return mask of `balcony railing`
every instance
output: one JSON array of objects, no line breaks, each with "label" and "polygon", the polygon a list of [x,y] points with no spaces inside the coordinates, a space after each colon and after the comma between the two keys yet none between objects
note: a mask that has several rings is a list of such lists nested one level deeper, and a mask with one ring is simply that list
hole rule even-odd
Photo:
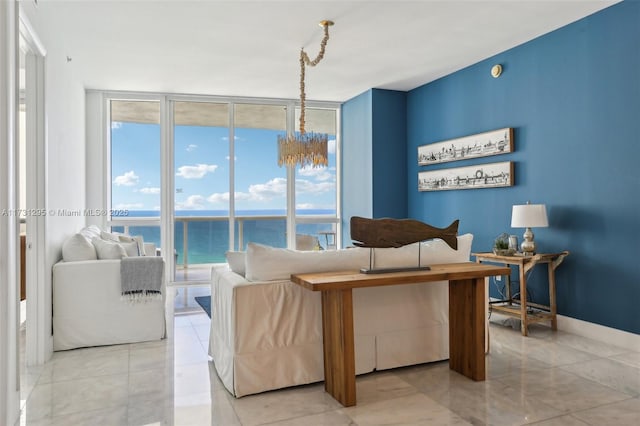
[{"label": "balcony railing", "polygon": [[[176,251],[176,266],[186,269],[189,265],[225,262],[225,253],[232,248],[236,250],[245,250],[247,242],[256,242],[276,247],[286,247],[286,215],[266,215],[264,216],[235,216],[235,240],[233,245],[229,244],[229,216],[179,216],[174,218],[174,247]],[[310,216],[305,215],[296,217],[297,233],[317,236],[321,249],[336,249],[336,230],[339,219],[334,216]],[[108,223],[114,230],[134,235],[142,235],[145,241],[153,242],[160,248],[160,221],[158,217],[130,218],[116,218]]]}]

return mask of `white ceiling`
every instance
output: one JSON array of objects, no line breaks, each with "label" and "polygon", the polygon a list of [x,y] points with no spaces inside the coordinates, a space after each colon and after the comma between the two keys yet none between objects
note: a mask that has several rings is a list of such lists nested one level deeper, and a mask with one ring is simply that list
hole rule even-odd
[{"label": "white ceiling", "polygon": [[39,0],[37,10],[38,30],[45,45],[51,44],[50,54],[70,56],[69,66],[87,88],[102,89],[281,98],[297,98],[299,94],[299,49],[303,46],[312,58],[317,54],[323,33],[317,22],[325,18],[334,21],[324,60],[315,68],[307,68],[307,100],[345,101],[371,88],[380,88],[407,91],[525,42],[609,6],[618,1],[539,1],[508,0],[496,1],[310,1],[252,1],[186,0],[160,1]]}]

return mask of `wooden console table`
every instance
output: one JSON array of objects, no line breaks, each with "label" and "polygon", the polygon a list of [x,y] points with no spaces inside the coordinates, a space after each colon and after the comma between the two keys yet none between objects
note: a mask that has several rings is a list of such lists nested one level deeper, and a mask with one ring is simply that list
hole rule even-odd
[{"label": "wooden console table", "polygon": [[431,265],[431,270],[372,274],[364,274],[354,271],[301,274],[291,275],[292,282],[312,291],[322,291],[322,303],[323,339],[325,390],[344,406],[356,405],[355,366],[352,290],[356,288],[444,281],[449,281],[449,330],[450,368],[476,381],[484,381],[486,376],[485,361],[485,277],[508,274],[511,268],[467,262],[454,264]]},{"label": "wooden console table", "polygon": [[[507,275],[506,294],[506,300],[491,301],[491,309],[503,314],[519,318],[521,322],[521,331],[523,336],[528,336],[528,325],[537,322],[550,321],[553,330],[557,330],[557,316],[555,270],[569,253],[567,250],[560,253],[544,254],[538,254],[531,256],[516,255],[512,256],[502,256],[491,253],[472,253],[478,263],[485,262],[495,263],[503,265],[513,265],[518,266],[519,273],[520,299],[513,299],[511,292],[510,275]],[[526,274],[538,264],[548,264],[549,306],[527,301],[527,291]]]}]

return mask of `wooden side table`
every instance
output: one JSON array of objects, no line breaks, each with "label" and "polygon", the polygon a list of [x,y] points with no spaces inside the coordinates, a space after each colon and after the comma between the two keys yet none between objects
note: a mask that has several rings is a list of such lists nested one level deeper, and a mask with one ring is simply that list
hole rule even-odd
[{"label": "wooden side table", "polygon": [[[507,275],[506,299],[490,302],[492,309],[500,313],[519,318],[521,322],[521,331],[524,336],[528,336],[528,325],[536,322],[550,321],[553,330],[557,330],[557,315],[556,294],[555,271],[570,251],[564,251],[560,253],[538,254],[531,256],[516,255],[510,256],[503,256],[492,253],[472,253],[478,263],[486,262],[512,266],[517,266],[519,271],[520,299],[514,299],[511,294],[510,277]],[[526,274],[538,264],[548,264],[549,306],[527,301],[527,291]]]}]

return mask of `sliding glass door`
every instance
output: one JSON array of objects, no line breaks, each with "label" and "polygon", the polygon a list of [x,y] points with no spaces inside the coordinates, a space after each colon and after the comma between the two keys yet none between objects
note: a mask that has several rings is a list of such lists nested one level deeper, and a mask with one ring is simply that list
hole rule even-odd
[{"label": "sliding glass door", "polygon": [[176,101],[174,105],[173,155],[174,159],[174,201],[175,281],[199,281],[208,280],[211,264],[225,262],[225,253],[229,248],[229,200],[220,194],[228,194],[230,170],[230,158],[229,154],[232,143],[229,139],[229,107],[228,103],[192,102]]},{"label": "sliding glass door", "polygon": [[247,242],[254,242],[277,247],[286,247],[287,170],[278,166],[277,155],[277,136],[286,134],[286,108],[282,105],[252,104],[244,103],[234,105],[234,193],[233,202],[234,206],[235,238],[233,249],[241,251],[245,250]]},{"label": "sliding glass door", "polygon": [[[160,103],[156,101],[136,100],[114,100],[109,101],[109,160],[110,182],[107,193],[110,199],[105,212],[109,212],[112,229],[116,232],[124,232],[133,235],[142,235],[145,242],[153,243],[160,249],[161,243],[160,220],[161,168]],[[97,209],[92,213],[99,216],[103,212]]]}]

